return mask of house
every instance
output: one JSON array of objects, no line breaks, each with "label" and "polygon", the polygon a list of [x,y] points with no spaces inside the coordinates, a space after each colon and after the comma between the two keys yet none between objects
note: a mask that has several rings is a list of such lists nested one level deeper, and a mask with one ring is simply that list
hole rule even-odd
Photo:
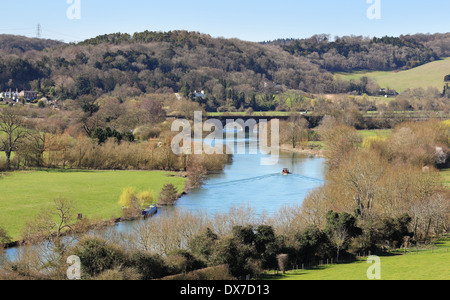
[{"label": "house", "polygon": [[19,102],[19,99],[25,99],[28,103],[37,99],[37,92],[35,91],[24,91],[18,92],[17,88],[15,92],[14,93],[11,89],[8,91],[0,93],[0,98],[3,99],[7,99],[11,100],[15,102]]},{"label": "house", "polygon": [[24,98],[25,100],[29,102],[33,101],[37,99],[37,92],[35,91],[22,91],[19,93],[19,97]]},{"label": "house", "polygon": [[0,98],[5,99],[13,100],[13,101],[17,102],[19,98],[19,94],[17,90],[14,93],[10,88],[10,90],[3,93],[1,93]]},{"label": "house", "polygon": [[392,89],[386,89],[382,88],[381,90],[380,88],[379,95],[382,96],[383,96],[387,98],[390,97],[394,97],[399,95],[399,94],[396,90]]},{"label": "house", "polygon": [[196,91],[194,91],[193,95],[193,99],[195,100],[199,98],[204,98],[202,99],[206,98],[206,95],[204,91],[202,90],[200,93]]}]

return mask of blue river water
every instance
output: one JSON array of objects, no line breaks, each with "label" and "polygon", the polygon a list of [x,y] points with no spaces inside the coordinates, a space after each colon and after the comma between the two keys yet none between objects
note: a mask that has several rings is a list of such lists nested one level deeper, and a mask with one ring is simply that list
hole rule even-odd
[{"label": "blue river water", "polygon": [[[284,206],[300,205],[310,191],[323,185],[326,171],[325,159],[307,156],[296,153],[280,151],[277,164],[269,165],[261,165],[261,158],[268,157],[256,150],[257,154],[250,154],[251,147],[258,147],[258,143],[250,143],[248,136],[240,145],[246,149],[245,154],[234,154],[232,162],[226,166],[222,172],[209,175],[205,183],[201,188],[193,190],[186,195],[179,199],[175,207],[165,210],[186,210],[196,212],[205,212],[211,215],[218,213],[228,213],[231,207],[249,206],[258,214],[272,215]],[[113,228],[119,232],[128,232],[134,229],[137,222],[145,221],[121,222]],[[13,258],[17,252],[17,248],[7,250],[8,257]],[[287,167],[292,174],[287,176],[282,175],[282,170]]]}]

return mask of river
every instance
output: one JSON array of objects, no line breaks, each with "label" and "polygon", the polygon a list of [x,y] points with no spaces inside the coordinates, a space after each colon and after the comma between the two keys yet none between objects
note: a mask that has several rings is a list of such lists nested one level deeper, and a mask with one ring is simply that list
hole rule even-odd
[{"label": "river", "polygon": [[[261,165],[261,158],[269,156],[260,153],[256,154],[249,154],[253,147],[259,148],[258,143],[251,143],[248,134],[245,140],[237,140],[235,147],[236,153],[239,147],[245,147],[246,154],[234,154],[232,163],[228,164],[222,172],[209,175],[207,180],[201,188],[191,191],[186,195],[179,199],[175,207],[166,210],[183,210],[195,212],[206,212],[210,217],[218,213],[228,213],[230,208],[248,205],[259,215],[264,214],[271,216],[284,206],[300,205],[310,191],[323,185],[326,171],[325,159],[291,152],[281,151],[277,163],[273,165]],[[135,222],[128,222],[117,224],[116,230],[123,232],[129,232],[135,228]],[[281,175],[284,168],[288,168],[292,174],[288,176]]]},{"label": "river", "polygon": [[[273,165],[261,165],[261,158],[265,156],[257,150],[258,154],[249,154],[250,148],[255,146],[248,137],[239,144],[247,149],[246,154],[235,154],[231,163],[226,166],[223,172],[209,175],[204,185],[200,188],[192,191],[178,200],[177,205],[169,210],[185,210],[203,212],[213,215],[217,213],[227,213],[233,207],[239,207],[243,205],[249,205],[258,214],[265,214],[270,216],[284,206],[300,205],[307,194],[314,189],[323,185],[326,171],[325,159],[307,156],[296,153],[281,151],[277,163]],[[134,229],[137,222],[145,221],[121,222],[113,228],[119,232],[128,232]],[[17,252],[17,248],[7,249],[7,254],[10,259],[14,257]],[[289,168],[292,174],[288,176],[281,175],[283,168]],[[158,214],[153,217],[158,218]]]}]

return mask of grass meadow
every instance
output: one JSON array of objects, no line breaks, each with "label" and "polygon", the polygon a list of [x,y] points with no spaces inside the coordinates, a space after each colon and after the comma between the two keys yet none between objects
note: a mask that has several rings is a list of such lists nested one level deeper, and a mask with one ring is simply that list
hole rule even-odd
[{"label": "grass meadow", "polygon": [[450,188],[450,169],[445,169],[441,171],[441,173],[443,180],[444,185],[448,188]]},{"label": "grass meadow", "polygon": [[121,208],[118,202],[124,188],[133,186],[138,192],[151,190],[156,201],[160,191],[165,184],[170,183],[174,184],[180,192],[184,189],[185,178],[177,177],[175,173],[154,171],[51,171],[38,171],[6,173],[0,179],[0,227],[4,227],[13,239],[19,239],[26,222],[36,216],[40,211],[52,209],[55,198],[64,198],[74,201],[76,213],[82,213],[84,217],[96,220],[107,220],[114,217],[121,217]]},{"label": "grass meadow", "polygon": [[421,87],[425,89],[429,87],[435,87],[441,92],[444,86],[444,77],[449,74],[450,66],[450,58],[445,58],[445,59],[429,63],[409,70],[384,72],[379,71],[375,72],[363,72],[343,73],[339,73],[334,76],[349,80],[354,79],[358,79],[365,76],[375,79],[382,88],[386,88],[388,87],[395,90],[400,93],[409,88],[417,88]]},{"label": "grass meadow", "polygon": [[[381,280],[450,280],[450,239],[448,238],[434,245],[432,249],[418,250],[411,249],[405,256],[403,253],[395,253],[384,256],[380,256],[381,262]],[[337,264],[321,266],[312,269],[292,271],[284,275],[267,275],[267,279],[276,280],[368,280],[367,271],[373,265],[368,263],[366,258],[359,258],[356,262],[345,264]]]}]

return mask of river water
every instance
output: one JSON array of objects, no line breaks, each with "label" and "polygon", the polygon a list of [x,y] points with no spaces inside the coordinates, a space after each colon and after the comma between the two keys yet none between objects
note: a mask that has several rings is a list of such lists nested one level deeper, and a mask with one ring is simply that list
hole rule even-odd
[{"label": "river water", "polygon": [[[258,147],[257,143],[251,143],[248,134],[245,140],[238,141],[240,146],[236,146],[235,151],[240,147],[245,147],[247,154],[234,154],[232,163],[228,164],[222,172],[209,175],[207,180],[201,188],[192,191],[178,200],[177,205],[169,210],[186,210],[196,212],[205,212],[211,215],[218,213],[228,213],[231,207],[249,206],[258,214],[272,215],[284,206],[300,205],[307,194],[314,189],[323,185],[326,171],[324,158],[311,157],[295,153],[281,151],[277,163],[272,165],[261,165],[261,158],[269,156],[260,153],[256,154],[250,154],[251,147]],[[146,221],[121,222],[113,228],[119,232],[128,232],[134,229],[137,223]],[[14,257],[18,248],[8,249],[7,254],[10,259]],[[292,174],[287,176],[282,175],[283,168],[288,168]],[[158,214],[153,217],[158,218]]]},{"label": "river water", "polygon": [[[323,185],[326,171],[325,159],[303,155],[291,152],[281,151],[277,163],[272,165],[261,165],[261,158],[269,158],[269,155],[260,154],[259,144],[252,141],[247,134],[245,140],[237,140],[235,146],[235,153],[245,152],[245,154],[234,154],[232,163],[228,164],[222,172],[215,174],[208,175],[208,179],[202,187],[191,191],[186,195],[179,199],[175,207],[167,209],[163,209],[165,213],[174,210],[182,210],[194,212],[206,212],[209,216],[213,216],[217,213],[221,214],[229,212],[230,208],[237,208],[248,205],[257,214],[271,216],[285,206],[291,206],[300,205],[310,191]],[[129,232],[135,229],[136,222],[125,222],[117,225],[115,229],[121,232]],[[292,174],[288,176],[281,175],[284,168],[288,168]],[[257,154],[251,154],[253,149]]]}]

